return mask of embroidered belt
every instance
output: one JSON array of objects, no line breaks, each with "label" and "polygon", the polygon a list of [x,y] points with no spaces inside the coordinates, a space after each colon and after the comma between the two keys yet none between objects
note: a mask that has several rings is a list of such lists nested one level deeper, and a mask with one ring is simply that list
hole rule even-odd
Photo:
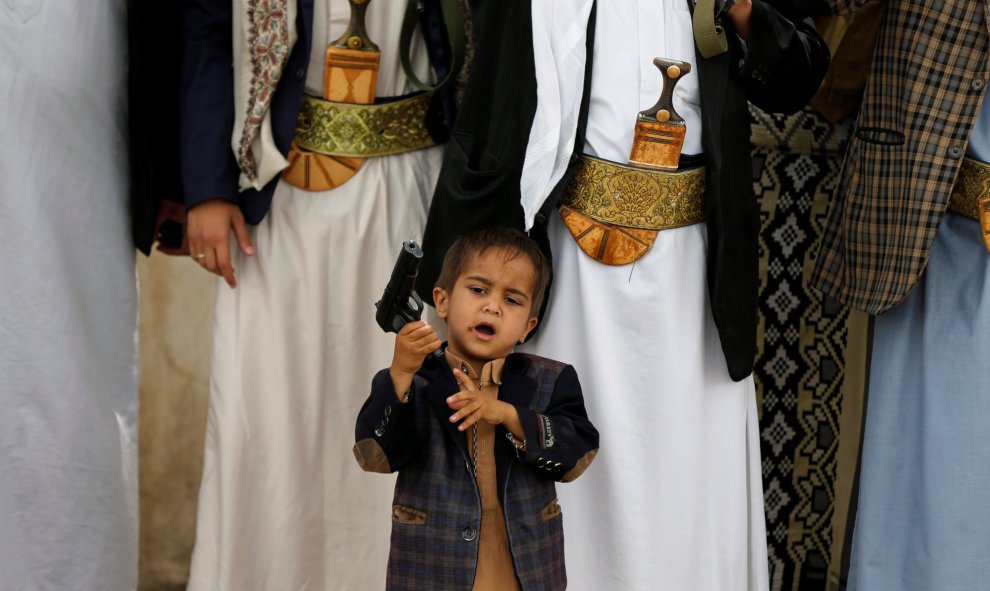
[{"label": "embroidered belt", "polygon": [[961,166],[949,200],[948,210],[980,223],[982,240],[987,252],[990,253],[990,164],[965,157]]},{"label": "embroidered belt", "polygon": [[610,265],[624,265],[639,259],[651,248],[660,230],[679,228],[704,221],[705,168],[698,167],[675,171],[666,171],[638,168],[584,155],[577,165],[574,176],[566,188],[561,199],[560,213],[568,229],[582,250],[600,262]]},{"label": "embroidered belt", "polygon": [[304,150],[333,156],[360,157],[384,156],[412,151],[436,145],[425,124],[433,93],[427,92],[392,102],[368,105],[334,102],[304,95],[294,137],[295,144]]}]

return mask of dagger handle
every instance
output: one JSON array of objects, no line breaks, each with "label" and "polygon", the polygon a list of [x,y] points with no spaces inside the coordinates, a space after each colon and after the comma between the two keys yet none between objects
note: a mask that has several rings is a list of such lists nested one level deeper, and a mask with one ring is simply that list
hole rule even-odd
[{"label": "dagger handle", "polygon": [[343,35],[336,40],[332,45],[338,47],[346,48],[354,50],[364,50],[379,51],[378,46],[370,40],[367,33],[365,23],[365,15],[367,7],[371,0],[350,0],[350,21]]},{"label": "dagger handle", "polygon": [[638,119],[653,122],[683,124],[684,120],[674,109],[673,102],[673,93],[676,83],[685,75],[691,72],[691,64],[681,61],[663,58],[654,58],[653,63],[660,70],[662,77],[662,86],[661,95],[658,101],[653,107],[639,113]]},{"label": "dagger handle", "polygon": [[686,133],[686,125],[684,119],[674,110],[672,100],[674,87],[679,79],[691,70],[691,65],[685,62],[656,57],[653,62],[660,70],[663,80],[661,96],[657,103],[650,109],[640,112],[637,117],[629,160],[630,164],[643,167],[676,170],[679,164],[680,153]]}]

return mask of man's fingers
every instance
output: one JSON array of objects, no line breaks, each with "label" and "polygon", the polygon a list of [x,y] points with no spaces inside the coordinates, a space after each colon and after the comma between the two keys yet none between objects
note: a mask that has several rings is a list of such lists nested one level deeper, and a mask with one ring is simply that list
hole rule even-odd
[{"label": "man's fingers", "polygon": [[229,242],[224,242],[216,246],[215,250],[216,262],[216,268],[214,272],[224,277],[229,287],[234,288],[236,287],[235,271],[231,261]]},{"label": "man's fingers", "polygon": [[232,212],[231,219],[231,224],[235,233],[236,239],[240,248],[246,255],[251,256],[255,255],[255,250],[251,241],[249,233],[241,211],[238,207]]}]

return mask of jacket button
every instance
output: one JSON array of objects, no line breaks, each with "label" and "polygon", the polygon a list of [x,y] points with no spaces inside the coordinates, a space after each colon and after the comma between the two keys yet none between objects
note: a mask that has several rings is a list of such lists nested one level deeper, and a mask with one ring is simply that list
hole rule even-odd
[{"label": "jacket button", "polygon": [[950,157],[954,158],[958,158],[962,155],[963,151],[961,146],[957,145],[954,145],[949,148],[948,153]]},{"label": "jacket button", "polygon": [[302,80],[306,77],[306,72],[304,68],[298,68],[295,73],[295,76],[297,80]]},{"label": "jacket button", "polygon": [[536,224],[541,225],[545,225],[547,221],[547,220],[546,216],[542,213],[537,213],[535,216],[534,220]]},{"label": "jacket button", "polygon": [[475,540],[477,536],[477,530],[471,527],[465,527],[462,531],[462,536],[463,540],[467,542],[471,542]]},{"label": "jacket button", "polygon": [[971,88],[978,91],[983,89],[985,85],[985,81],[980,78],[976,78],[978,79],[973,80],[971,84]]}]

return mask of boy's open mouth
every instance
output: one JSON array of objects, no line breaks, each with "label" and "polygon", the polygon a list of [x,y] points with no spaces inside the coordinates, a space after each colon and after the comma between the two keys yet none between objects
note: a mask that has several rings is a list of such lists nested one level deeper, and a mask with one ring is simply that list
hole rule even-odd
[{"label": "boy's open mouth", "polygon": [[494,326],[490,324],[486,323],[480,323],[474,326],[475,332],[488,337],[492,336],[496,333]]}]

